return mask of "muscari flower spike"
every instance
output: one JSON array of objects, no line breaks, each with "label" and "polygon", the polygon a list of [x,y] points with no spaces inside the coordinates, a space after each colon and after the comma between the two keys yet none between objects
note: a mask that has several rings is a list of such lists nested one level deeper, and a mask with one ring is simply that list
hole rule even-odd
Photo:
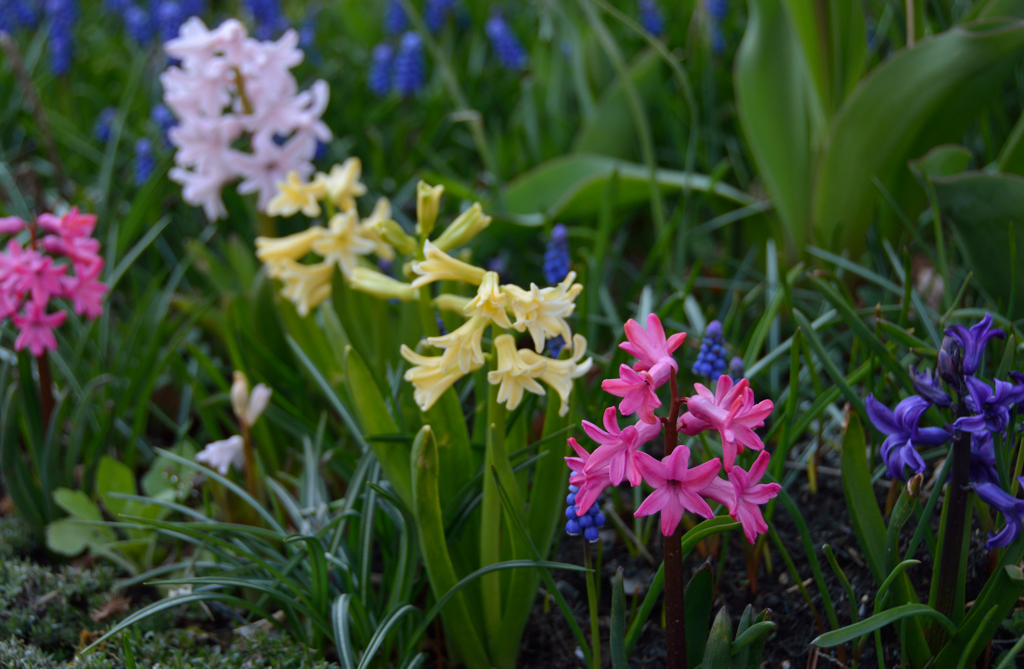
[{"label": "muscari flower spike", "polygon": [[493,14],[485,26],[485,31],[502,67],[509,70],[518,71],[525,69],[527,62],[527,55],[522,45],[501,14]]},{"label": "muscari flower spike", "polygon": [[135,142],[134,170],[134,182],[136,186],[140,186],[145,183],[149,179],[156,167],[156,163],[153,153],[153,149],[151,141],[146,138],[140,138]]},{"label": "muscari flower spike", "polygon": [[565,226],[557,223],[552,229],[550,239],[545,250],[543,268],[545,279],[550,286],[562,281],[571,269],[571,255],[568,240],[568,232]]},{"label": "muscari flower spike", "polygon": [[111,127],[117,114],[117,109],[114,107],[107,107],[101,113],[94,127],[94,136],[101,144],[105,144],[109,141],[111,133]]},{"label": "muscari flower spike", "polygon": [[455,0],[426,0],[423,11],[423,17],[426,24],[432,33],[437,33],[442,29],[444,24],[455,9]]},{"label": "muscari flower spike", "polygon": [[413,31],[409,31],[402,36],[398,50],[394,57],[392,79],[392,85],[395,91],[402,97],[410,97],[419,91],[426,83],[426,69],[422,40],[419,34]]},{"label": "muscari flower spike", "polygon": [[604,525],[606,520],[600,509],[600,497],[596,500],[584,514],[578,515],[575,508],[577,494],[581,488],[574,485],[568,485],[569,493],[566,499],[567,506],[566,513],[567,522],[565,528],[566,533],[571,536],[577,536],[582,533],[587,541],[594,543],[599,539],[599,531]]},{"label": "muscari flower spike", "polygon": [[692,372],[709,378],[716,378],[725,373],[728,366],[726,359],[726,352],[722,326],[718,320],[713,320],[708,325],[701,343],[697,359],[692,367]]},{"label": "muscari flower spike", "polygon": [[388,94],[392,87],[392,70],[394,58],[394,50],[389,44],[379,43],[372,49],[370,57],[370,69],[367,84],[371,92],[382,97]]},{"label": "muscari flower spike", "polygon": [[408,30],[410,26],[409,21],[401,4],[398,0],[390,0],[386,7],[384,18],[384,30],[389,34],[398,35]]},{"label": "muscari flower spike", "polygon": [[646,31],[657,37],[661,36],[664,31],[664,22],[661,10],[656,1],[657,0],[638,0],[638,14],[640,23]]}]

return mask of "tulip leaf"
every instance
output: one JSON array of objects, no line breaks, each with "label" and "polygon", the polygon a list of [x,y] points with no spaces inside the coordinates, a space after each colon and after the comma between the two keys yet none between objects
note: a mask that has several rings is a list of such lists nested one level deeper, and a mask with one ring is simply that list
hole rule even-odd
[{"label": "tulip leaf", "polygon": [[[906,161],[940,143],[959,138],[1000,85],[1024,49],[1024,23],[988,20],[953,28],[899,52],[876,68],[855,90],[839,112],[830,132],[829,148],[818,171],[814,201],[815,234],[821,244],[834,250],[847,249],[856,254],[863,246],[877,194],[876,178],[899,200],[911,183]],[[921,200],[919,189],[911,193]]]},{"label": "tulip leaf", "polygon": [[812,141],[812,83],[805,74],[807,65],[797,32],[780,0],[750,0],[747,27],[736,56],[734,83],[738,118],[748,145],[782,222],[786,245],[791,251],[801,249],[810,234],[810,205],[812,189],[812,150],[816,142]]},{"label": "tulip leaf", "polygon": [[[1000,569],[991,577],[959,627],[939,653],[933,666],[937,669],[950,669],[963,666],[970,667],[979,658],[986,644],[971,644],[973,638],[991,639],[1024,591],[1024,574],[1019,566],[1011,564]],[[998,612],[993,616],[988,615],[993,608]]]},{"label": "tulip leaf", "polygon": [[[603,200],[602,196],[609,182],[617,174],[616,207],[629,206],[647,202],[650,196],[647,166],[608,157],[588,154],[569,154],[548,161],[524,173],[509,183],[504,197],[507,214],[529,218],[524,219],[528,224],[541,225],[548,219],[593,216],[600,210]],[[730,185],[716,181],[706,175],[663,169],[658,169],[655,176],[664,191],[688,189],[712,193],[720,198],[745,206],[756,203],[756,199]]]},{"label": "tulip leaf", "polygon": [[[933,178],[932,182],[941,212],[952,228],[959,248],[982,288],[995,300],[1006,304],[1010,296],[1014,278],[1024,277],[1024,178],[1008,174],[994,174],[971,171],[944,178]],[[1018,290],[1015,297],[1014,312],[1019,313],[1024,307],[1024,291]],[[1010,235],[1012,230],[1016,253],[1016,270],[1012,265]]]},{"label": "tulip leaf", "polygon": [[705,563],[690,580],[685,587],[685,594],[684,601],[685,607],[684,616],[688,667],[700,667],[708,636],[708,629],[714,597],[713,589],[713,574],[710,564]]},{"label": "tulip leaf", "polygon": [[731,666],[732,654],[732,622],[725,606],[718,611],[708,636],[702,663],[700,666],[704,669],[721,669]]},{"label": "tulip leaf", "polygon": [[[426,424],[416,436],[411,455],[411,468],[414,474],[413,481],[414,513],[425,566],[434,596],[440,598],[458,585],[459,581],[449,554],[444,529],[440,496],[440,463],[437,446],[431,427]],[[446,628],[453,632],[446,637],[469,669],[487,669],[492,666],[480,636],[478,623],[471,614],[462,592],[458,592],[446,605],[441,614]]]}]

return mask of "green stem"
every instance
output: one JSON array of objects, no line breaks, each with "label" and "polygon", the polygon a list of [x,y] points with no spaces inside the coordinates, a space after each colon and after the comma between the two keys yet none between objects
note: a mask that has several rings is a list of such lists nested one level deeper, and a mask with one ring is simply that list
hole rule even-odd
[{"label": "green stem", "polygon": [[590,543],[585,538],[583,542],[584,552],[584,565],[587,569],[586,576],[591,629],[592,653],[592,669],[600,669],[600,638],[598,618],[598,598],[594,572],[592,564]]}]

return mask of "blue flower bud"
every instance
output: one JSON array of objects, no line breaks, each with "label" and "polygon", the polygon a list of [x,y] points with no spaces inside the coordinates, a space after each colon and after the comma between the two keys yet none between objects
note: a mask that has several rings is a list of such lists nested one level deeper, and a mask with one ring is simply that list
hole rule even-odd
[{"label": "blue flower bud", "polygon": [[572,536],[576,536],[580,534],[582,529],[576,519],[571,519],[566,522],[565,530],[568,534]]},{"label": "blue flower bud", "polygon": [[577,517],[576,511],[575,507],[567,507],[565,514],[568,519],[576,519]]},{"label": "blue flower bud", "polygon": [[581,527],[586,528],[593,526],[593,517],[588,514],[584,514],[583,516],[579,516],[578,519]]},{"label": "blue flower bud", "polygon": [[598,528],[603,527],[605,524],[606,520],[603,514],[599,512],[594,517],[594,526]]},{"label": "blue flower bud", "polygon": [[575,493],[571,493],[567,496],[566,501],[566,503],[570,506],[574,506],[575,504],[576,495]]},{"label": "blue flower bud", "polygon": [[579,487],[574,485],[569,485],[568,488],[571,492],[576,493],[579,491]]},{"label": "blue flower bud", "polygon": [[592,526],[588,527],[584,530],[584,538],[588,541],[592,543],[596,542],[599,538],[599,531],[597,527]]}]

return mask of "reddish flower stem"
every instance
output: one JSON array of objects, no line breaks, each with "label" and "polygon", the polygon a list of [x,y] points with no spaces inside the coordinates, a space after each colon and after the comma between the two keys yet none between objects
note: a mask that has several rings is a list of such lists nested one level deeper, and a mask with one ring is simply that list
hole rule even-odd
[{"label": "reddish flower stem", "polygon": [[[665,539],[664,559],[665,563],[665,600],[667,665],[668,669],[686,669],[687,659],[685,624],[685,582],[681,546],[683,527],[681,522],[673,534]],[[676,373],[671,373],[670,378],[671,399],[668,419],[663,418],[665,437],[665,456],[669,456],[678,444],[678,431],[677,424],[682,401],[679,397]]]}]

